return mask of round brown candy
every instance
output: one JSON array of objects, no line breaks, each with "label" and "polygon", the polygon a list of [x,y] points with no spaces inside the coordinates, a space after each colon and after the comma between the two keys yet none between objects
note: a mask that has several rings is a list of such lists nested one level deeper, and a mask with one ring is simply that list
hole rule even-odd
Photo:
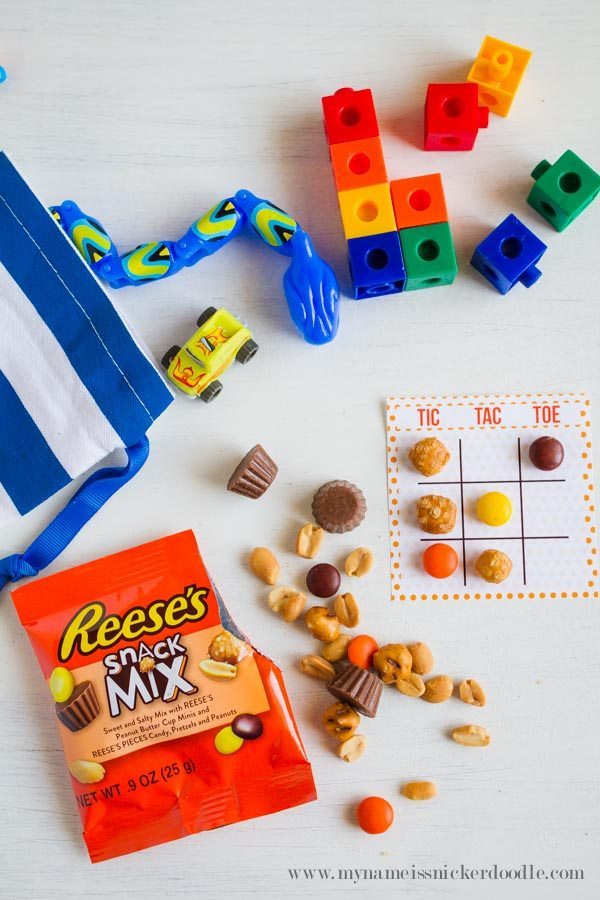
[{"label": "round brown candy", "polygon": [[235,735],[245,740],[254,740],[259,738],[263,732],[263,724],[261,719],[257,716],[253,714],[240,714],[234,718],[231,724],[231,729]]},{"label": "round brown candy", "polygon": [[556,469],[562,464],[564,457],[564,448],[562,444],[558,439],[548,436],[542,436],[534,441],[530,446],[529,451],[529,457],[532,464],[538,469],[544,471],[551,471]]},{"label": "round brown candy", "polygon": [[306,579],[306,584],[309,591],[314,595],[320,598],[329,598],[337,593],[341,582],[341,578],[340,573],[336,567],[327,563],[321,563],[312,567],[307,574]]},{"label": "round brown candy", "polygon": [[356,485],[347,481],[337,480],[328,482],[320,487],[314,495],[312,505],[312,512],[316,522],[325,530],[331,533],[344,533],[354,529],[362,522],[366,514],[366,501],[362,492]]}]

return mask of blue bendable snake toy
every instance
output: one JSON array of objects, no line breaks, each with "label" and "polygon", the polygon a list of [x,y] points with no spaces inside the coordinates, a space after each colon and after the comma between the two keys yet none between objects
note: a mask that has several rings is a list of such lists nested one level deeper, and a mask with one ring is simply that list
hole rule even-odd
[{"label": "blue bendable snake toy", "polygon": [[219,202],[192,224],[182,237],[175,241],[149,242],[121,255],[112,239],[99,221],[87,215],[71,200],[50,208],[52,214],[98,277],[115,289],[129,285],[137,286],[166,278],[216,252],[248,227],[276,252],[291,259],[283,278],[283,287],[292,320],[306,341],[318,345],[330,342],[337,333],[339,321],[339,286],[333,270],[317,253],[309,235],[292,217],[268,201],[259,198],[247,190],[240,190],[234,196]]}]

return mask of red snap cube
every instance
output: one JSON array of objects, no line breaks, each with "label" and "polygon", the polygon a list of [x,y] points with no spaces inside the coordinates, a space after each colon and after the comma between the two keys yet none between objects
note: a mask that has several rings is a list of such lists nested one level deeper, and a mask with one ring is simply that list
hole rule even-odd
[{"label": "red snap cube", "polygon": [[336,144],[354,140],[371,138],[379,136],[379,130],[371,89],[354,90],[346,87],[340,89],[333,94],[322,98],[325,132],[329,144]]},{"label": "red snap cube", "polygon": [[485,129],[488,125],[489,109],[478,105],[478,86],[472,83],[460,83],[456,84],[429,84],[426,98],[424,124],[424,150],[472,150],[480,127]]}]

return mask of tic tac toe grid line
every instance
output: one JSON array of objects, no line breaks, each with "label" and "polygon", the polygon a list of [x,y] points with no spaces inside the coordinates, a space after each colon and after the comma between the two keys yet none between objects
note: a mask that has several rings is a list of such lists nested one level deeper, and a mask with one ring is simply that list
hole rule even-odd
[{"label": "tic tac toe grid line", "polygon": [[[569,540],[569,535],[526,535],[523,492],[523,483],[532,483],[565,482],[566,478],[534,478],[522,479],[521,437],[517,437],[517,447],[518,479],[480,480],[468,480],[463,477],[462,437],[458,439],[459,457],[459,479],[455,480],[418,482],[418,486],[427,485],[460,485],[461,535],[456,537],[443,536],[444,542],[461,542],[462,552],[463,585],[467,587],[466,543],[470,541],[487,541],[487,536],[466,536],[465,531],[464,484],[492,484],[496,485],[511,484],[519,484],[520,528],[520,534],[507,536],[494,535],[493,542],[508,541],[519,541],[521,546],[523,586],[527,586],[526,542],[532,540]],[[439,543],[442,536],[439,535],[433,538],[420,538],[422,542]]]}]

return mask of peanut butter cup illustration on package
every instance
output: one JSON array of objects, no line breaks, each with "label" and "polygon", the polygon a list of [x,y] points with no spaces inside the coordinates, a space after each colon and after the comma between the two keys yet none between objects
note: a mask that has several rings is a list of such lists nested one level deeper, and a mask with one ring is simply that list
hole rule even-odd
[{"label": "peanut butter cup illustration on package", "polygon": [[99,714],[100,710],[98,700],[93,686],[90,681],[83,681],[75,687],[71,695],[66,701],[55,703],[56,713],[60,721],[72,732],[80,731],[92,722]]}]

